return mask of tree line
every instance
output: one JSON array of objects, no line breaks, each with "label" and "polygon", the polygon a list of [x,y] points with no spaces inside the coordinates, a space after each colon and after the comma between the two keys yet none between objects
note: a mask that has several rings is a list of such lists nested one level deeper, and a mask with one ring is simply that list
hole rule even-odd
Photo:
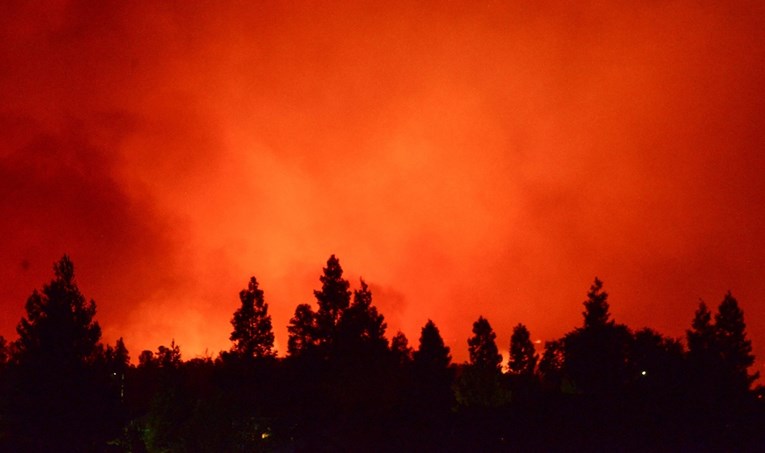
[{"label": "tree line", "polygon": [[584,301],[583,324],[537,350],[524,323],[514,326],[506,362],[499,352],[489,319],[479,316],[467,341],[470,361],[456,365],[433,320],[422,326],[416,350],[401,331],[388,338],[384,316],[374,306],[372,293],[363,278],[352,291],[338,259],[333,254],[323,268],[315,305],[298,304],[288,326],[287,356],[277,357],[269,306],[255,276],[239,294],[240,305],[232,315],[231,348],[215,357],[184,360],[176,342],[140,353],[135,366],[121,338],[113,345],[103,344],[94,301],[84,298],[76,283],[72,261],[66,256],[53,265],[54,278],[29,296],[13,342],[0,338],[0,449],[11,451],[385,451],[430,450],[448,451],[575,450],[666,451],[762,450],[765,446],[763,393],[761,387],[751,388],[759,375],[750,371],[755,359],[740,306],[729,291],[713,312],[701,301],[683,340],[666,337],[651,328],[634,330],[613,320],[603,283],[596,277]]}]

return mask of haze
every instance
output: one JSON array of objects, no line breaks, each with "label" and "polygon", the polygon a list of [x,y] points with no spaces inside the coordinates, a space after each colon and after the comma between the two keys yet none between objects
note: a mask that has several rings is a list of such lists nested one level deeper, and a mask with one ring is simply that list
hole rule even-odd
[{"label": "haze", "polygon": [[10,2],[0,7],[0,299],[0,333],[11,339],[29,293],[51,279],[51,264],[66,252],[73,258],[81,290],[96,302],[106,341],[123,336],[133,356],[175,339],[186,358],[229,349],[230,318],[251,274],[259,279],[272,314],[280,353],[286,353],[286,325],[298,303],[314,303],[312,292],[328,256],[336,254],[355,288],[363,275],[392,333],[401,328],[414,343],[428,318],[435,320],[458,362],[467,359],[466,338],[479,314],[489,318],[505,351],[513,325],[523,321],[537,340],[550,340],[581,324],[582,301],[595,275],[605,281],[614,318],[636,329],[647,325],[675,338],[685,335],[700,297],[715,308],[729,288],[741,303],[758,359],[765,354],[765,95],[765,5],[761,2],[451,2],[445,3],[341,2]]}]

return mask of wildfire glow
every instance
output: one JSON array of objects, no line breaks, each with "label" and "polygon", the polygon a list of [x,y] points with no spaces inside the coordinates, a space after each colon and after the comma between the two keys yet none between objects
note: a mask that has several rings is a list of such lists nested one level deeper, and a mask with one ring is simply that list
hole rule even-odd
[{"label": "wildfire glow", "polygon": [[363,274],[392,332],[402,328],[414,345],[427,318],[435,320],[458,362],[465,359],[471,324],[481,314],[489,319],[506,349],[513,325],[523,321],[536,338],[551,339],[581,323],[581,302],[595,274],[604,280],[616,319],[635,327],[650,326],[668,335],[682,337],[700,297],[715,305],[730,288],[743,306],[757,357],[765,340],[765,178],[765,106],[761,83],[765,78],[765,13],[762,2],[561,4],[514,2],[293,4],[121,2],[97,5],[59,0],[55,5],[15,1],[0,14],[0,218],[0,282],[3,288],[0,333],[11,339],[29,293],[50,278],[50,265],[65,252],[73,257],[83,293],[95,299],[107,341],[123,335],[132,355],[175,339],[187,358],[228,348],[229,321],[250,274],[258,277],[273,315],[280,352],[285,352],[286,325],[297,304],[310,302],[326,257],[336,253],[354,287]]}]

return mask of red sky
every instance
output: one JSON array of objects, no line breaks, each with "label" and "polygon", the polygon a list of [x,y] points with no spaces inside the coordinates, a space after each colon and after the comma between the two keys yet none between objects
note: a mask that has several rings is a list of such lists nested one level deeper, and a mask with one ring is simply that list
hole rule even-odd
[{"label": "red sky", "polygon": [[535,339],[552,339],[581,324],[582,301],[595,275],[604,280],[615,319],[634,328],[650,326],[672,337],[682,336],[701,297],[715,307],[729,288],[739,300],[762,368],[765,349],[765,3],[756,2],[431,2],[244,2],[9,1],[0,8],[0,333],[12,339],[27,296],[52,277],[51,264],[66,252],[74,259],[81,290],[96,301],[106,341],[123,335],[133,356],[175,339],[187,358],[228,348],[229,321],[250,275],[258,277],[271,308],[280,351],[286,351],[286,325],[297,304],[310,302],[325,260],[335,252],[355,287],[360,275],[370,283],[391,335],[401,328],[414,344],[427,318],[435,320],[458,362],[466,359],[471,324],[481,314],[490,320],[505,351],[513,325],[525,322]]}]

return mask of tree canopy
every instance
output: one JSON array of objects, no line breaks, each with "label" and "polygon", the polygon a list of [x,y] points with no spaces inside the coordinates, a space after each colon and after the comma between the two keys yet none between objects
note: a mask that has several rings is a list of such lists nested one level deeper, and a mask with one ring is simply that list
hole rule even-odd
[{"label": "tree canopy", "polygon": [[18,359],[22,361],[44,360],[48,365],[83,363],[93,360],[98,351],[97,346],[101,336],[101,330],[98,322],[94,320],[96,305],[94,301],[87,302],[76,284],[73,263],[65,254],[53,267],[54,279],[43,287],[41,293],[35,289],[25,304],[26,315],[22,318],[17,327],[19,337],[15,344]]},{"label": "tree canopy", "polygon": [[742,309],[729,291],[714,312],[701,302],[686,333],[687,346],[646,326],[634,331],[612,319],[603,282],[596,278],[584,300],[583,322],[558,338],[546,340],[541,360],[526,324],[517,323],[511,332],[506,372],[496,343],[497,335],[487,319],[479,315],[467,340],[468,363],[452,364],[452,351],[431,319],[421,328],[417,349],[413,351],[405,334],[399,330],[388,343],[386,319],[374,304],[372,287],[362,278],[353,290],[345,279],[338,259],[332,254],[320,275],[321,289],[315,291],[316,305],[298,304],[288,326],[287,358],[276,356],[271,316],[258,281],[251,276],[232,315],[231,349],[213,357],[184,359],[175,341],[138,354],[136,367],[122,338],[109,345],[101,343],[94,302],[87,302],[77,286],[71,261],[66,255],[54,265],[54,278],[30,296],[18,328],[19,339],[9,344],[0,336],[0,451],[301,451],[345,450],[394,451],[589,451],[596,450],[619,451],[755,451],[765,444],[765,435],[756,428],[765,422],[764,388],[751,388],[758,375]]},{"label": "tree canopy", "polygon": [[508,364],[509,371],[519,375],[533,375],[535,371],[536,365],[538,360],[538,356],[528,330],[524,324],[520,323],[514,327],[510,343],[510,356]]},{"label": "tree canopy", "polygon": [[602,290],[603,282],[596,277],[587,295],[588,297],[584,303],[585,311],[583,312],[585,329],[608,325],[610,316],[609,310],[608,294]]},{"label": "tree canopy", "polygon": [[272,328],[271,317],[268,313],[268,304],[264,302],[264,294],[261,290],[255,277],[251,277],[247,288],[239,292],[240,306],[235,312],[231,321],[233,329],[229,339],[233,342],[232,351],[245,358],[256,358],[273,357],[277,354],[274,348],[274,334]]},{"label": "tree canopy", "polygon": [[447,369],[451,361],[450,348],[446,346],[435,323],[429,319],[421,331],[418,349],[414,352],[413,359],[415,364],[426,369],[436,370]]},{"label": "tree canopy", "polygon": [[483,369],[492,370],[499,372],[501,369],[502,357],[499,353],[496,343],[496,335],[487,319],[480,315],[478,320],[474,322],[472,331],[474,335],[468,341],[468,348],[470,364]]}]

